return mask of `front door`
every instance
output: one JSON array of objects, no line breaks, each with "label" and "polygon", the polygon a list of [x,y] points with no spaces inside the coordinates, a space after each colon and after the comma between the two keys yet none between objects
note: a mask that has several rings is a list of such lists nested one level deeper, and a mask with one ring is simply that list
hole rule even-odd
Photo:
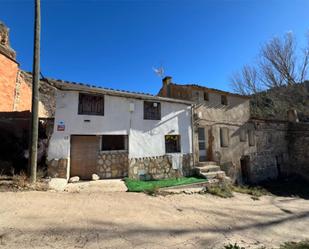
[{"label": "front door", "polygon": [[201,162],[206,161],[207,157],[206,152],[206,143],[205,128],[201,127],[199,127],[198,130],[198,139],[199,155],[199,161]]},{"label": "front door", "polygon": [[96,167],[99,148],[99,136],[71,136],[71,149],[70,176],[78,176],[82,179],[86,180],[91,178],[92,174],[96,173]]}]

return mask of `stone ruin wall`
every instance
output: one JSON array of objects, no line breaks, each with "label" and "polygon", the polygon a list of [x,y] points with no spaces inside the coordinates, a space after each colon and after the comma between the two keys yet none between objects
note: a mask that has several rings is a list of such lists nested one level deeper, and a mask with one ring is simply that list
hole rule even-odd
[{"label": "stone ruin wall", "polygon": [[278,175],[287,175],[289,170],[288,171],[289,163],[289,156],[287,135],[288,127],[288,122],[271,121],[257,120],[251,120],[255,128],[256,146],[255,151],[249,154],[250,160],[250,168],[251,182],[259,182],[265,180],[278,178]]},{"label": "stone ruin wall", "polygon": [[290,162],[290,167],[289,169],[290,173],[298,174],[309,180],[309,123],[290,123],[288,131],[288,138],[289,142],[288,146],[289,148]]}]

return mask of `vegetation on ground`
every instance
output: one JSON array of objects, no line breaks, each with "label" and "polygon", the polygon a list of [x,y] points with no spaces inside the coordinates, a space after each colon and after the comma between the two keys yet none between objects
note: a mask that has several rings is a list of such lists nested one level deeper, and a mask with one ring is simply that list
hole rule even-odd
[{"label": "vegetation on ground", "polygon": [[268,191],[263,188],[259,186],[254,186],[238,185],[234,185],[222,183],[223,184],[217,185],[211,186],[211,185],[206,188],[204,192],[203,190],[202,193],[207,193],[218,196],[224,198],[228,198],[233,197],[233,192],[237,192],[245,194],[251,195],[253,200],[258,200],[259,197],[270,194]]},{"label": "vegetation on ground", "polygon": [[147,192],[151,194],[153,192],[161,188],[175,186],[206,182],[208,181],[205,179],[193,177],[182,177],[180,178],[175,178],[159,180],[150,180],[148,181],[136,180],[128,178],[125,179],[125,183],[127,187],[129,192]]},{"label": "vegetation on ground", "polygon": [[268,195],[272,195],[288,197],[297,197],[305,199],[309,199],[309,188],[303,187],[309,185],[309,181],[299,176],[290,176],[290,177],[271,180],[265,181],[257,185],[241,185],[221,184],[217,186],[210,186],[200,193],[207,193],[219,196],[219,197],[228,198],[233,196],[233,192],[236,192],[251,195],[252,200],[258,200],[260,196]]},{"label": "vegetation on ground", "polygon": [[29,180],[25,172],[23,171],[22,170],[19,174],[15,174],[12,176],[0,175],[0,192],[5,192],[10,191],[14,192],[19,191],[46,191],[48,190],[48,186],[47,181],[44,177],[45,173],[41,170],[40,169],[37,173],[37,182],[34,184],[30,184]]},{"label": "vegetation on ground", "polygon": [[228,184],[221,184],[219,185],[215,185],[211,186],[211,185],[205,188],[205,190],[200,193],[204,194],[202,193],[207,193],[218,196],[224,198],[229,198],[233,197],[233,194],[231,186]]},{"label": "vegetation on ground", "polygon": [[[306,241],[296,242],[286,242],[280,245],[279,249],[309,249],[309,242],[307,239]],[[229,244],[224,246],[224,249],[247,249],[244,247],[240,246],[236,243],[234,244]],[[258,249],[266,249],[266,247],[261,247]],[[272,249],[274,249],[273,247]]]}]

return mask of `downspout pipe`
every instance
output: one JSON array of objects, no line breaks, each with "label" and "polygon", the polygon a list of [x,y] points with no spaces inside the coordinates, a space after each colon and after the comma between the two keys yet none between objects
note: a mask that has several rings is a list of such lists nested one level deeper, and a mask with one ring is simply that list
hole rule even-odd
[{"label": "downspout pipe", "polygon": [[192,132],[191,136],[191,140],[192,154],[193,163],[193,167],[195,167],[196,158],[195,158],[194,141],[195,143],[194,135],[195,125],[194,118],[194,114],[195,104],[192,104],[190,108],[191,108],[191,134]]}]

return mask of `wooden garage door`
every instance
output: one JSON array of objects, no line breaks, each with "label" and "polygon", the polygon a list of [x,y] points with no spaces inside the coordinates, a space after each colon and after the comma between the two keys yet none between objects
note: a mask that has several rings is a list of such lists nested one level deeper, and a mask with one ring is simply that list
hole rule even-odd
[{"label": "wooden garage door", "polygon": [[82,179],[91,179],[91,175],[96,172],[96,163],[99,150],[99,136],[71,136],[71,159],[70,176],[78,176]]}]

